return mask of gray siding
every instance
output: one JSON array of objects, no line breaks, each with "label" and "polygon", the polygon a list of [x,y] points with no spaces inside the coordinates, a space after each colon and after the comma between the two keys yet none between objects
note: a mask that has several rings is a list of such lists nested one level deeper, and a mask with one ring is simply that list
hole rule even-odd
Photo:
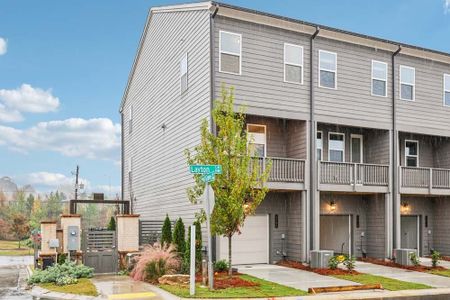
[{"label": "gray siding", "polygon": [[381,194],[375,194],[364,196],[368,198],[367,203],[367,222],[366,235],[367,247],[366,249],[368,257],[384,258],[386,251],[386,232],[385,223],[386,225],[385,195]]},{"label": "gray siding", "polygon": [[286,153],[287,157],[292,158],[303,159],[307,159],[307,154],[308,148],[307,150],[308,140],[307,123],[302,121],[289,120],[287,124],[287,142]]},{"label": "gray siding", "polygon": [[[307,119],[309,115],[309,41],[308,37],[285,30],[259,25],[218,16],[215,20],[214,59],[215,81],[215,89],[216,97],[220,95],[220,91],[222,84],[235,87],[235,94],[236,104],[246,106],[248,114],[259,114],[276,117]],[[242,34],[242,75],[227,74],[219,72],[219,30]],[[284,82],[284,68],[283,59],[284,43],[290,43],[304,46],[304,78],[302,85]]]},{"label": "gray siding", "polygon": [[437,167],[450,169],[450,140],[447,138],[438,138],[438,142],[436,148],[435,146],[434,159],[434,166],[438,166]]},{"label": "gray siding", "polygon": [[434,243],[432,245],[434,249],[435,249],[443,255],[450,256],[450,237],[449,233],[450,223],[449,213],[450,209],[450,197],[442,197],[434,199],[434,222],[430,223],[434,227],[433,236],[432,234]]},{"label": "gray siding", "polygon": [[[142,47],[123,110],[124,116],[124,171],[128,170],[129,158],[132,158],[132,187],[135,199],[134,211],[140,214],[142,219],[162,219],[167,212],[172,219],[182,217],[186,224],[190,224],[200,207],[189,203],[186,194],[186,188],[194,183],[188,170],[183,152],[186,148],[195,146],[200,142],[199,127],[202,119],[210,116],[209,51],[209,12],[204,10],[166,13],[155,13],[151,19]],[[180,96],[179,61],[186,52],[188,53],[189,90]],[[128,118],[130,104],[133,105],[133,131],[129,135]],[[130,194],[128,176],[125,174],[124,189],[125,199],[130,199]],[[162,128],[163,123],[167,129]]]},{"label": "gray siding", "polygon": [[302,259],[303,239],[304,241],[303,232],[303,213],[301,205],[301,192],[288,193],[287,206],[287,217],[286,215],[287,223],[287,257],[292,260],[301,261]]}]

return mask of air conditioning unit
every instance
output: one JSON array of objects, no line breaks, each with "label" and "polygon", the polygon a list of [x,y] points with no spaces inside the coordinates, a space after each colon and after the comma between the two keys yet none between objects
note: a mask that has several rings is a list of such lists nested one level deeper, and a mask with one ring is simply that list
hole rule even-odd
[{"label": "air conditioning unit", "polygon": [[411,266],[413,265],[411,261],[410,256],[412,253],[418,254],[416,249],[396,249],[394,250],[395,256],[395,262],[401,265],[407,266]]},{"label": "air conditioning unit", "polygon": [[328,268],[328,264],[331,257],[332,258],[334,254],[335,253],[331,250],[312,250],[310,253],[311,260],[310,265],[311,268]]}]

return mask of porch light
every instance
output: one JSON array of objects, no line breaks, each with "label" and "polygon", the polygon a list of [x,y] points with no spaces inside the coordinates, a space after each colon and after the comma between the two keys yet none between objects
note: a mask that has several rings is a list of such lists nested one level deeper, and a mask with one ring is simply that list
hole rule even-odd
[{"label": "porch light", "polygon": [[336,209],[336,204],[334,200],[332,200],[331,202],[330,200],[329,207],[330,212],[334,212]]},{"label": "porch light", "polygon": [[410,206],[408,202],[403,202],[401,205],[401,212],[406,214],[407,213],[411,212],[410,211]]}]

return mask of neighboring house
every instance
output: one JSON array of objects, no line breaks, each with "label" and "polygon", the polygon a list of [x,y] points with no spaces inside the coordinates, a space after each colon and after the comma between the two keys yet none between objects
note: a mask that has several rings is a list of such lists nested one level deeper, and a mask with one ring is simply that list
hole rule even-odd
[{"label": "neighboring house", "polygon": [[[198,144],[200,140],[199,124],[203,118],[210,119],[213,100],[219,96],[222,84],[235,87],[236,104],[247,106],[247,129],[254,141],[259,159],[272,159],[272,170],[268,184],[270,191],[254,216],[247,218],[242,235],[236,236],[233,250],[236,263],[269,263],[285,258],[306,261],[311,249],[329,249],[358,256],[391,257],[393,248],[418,248],[421,255],[427,255],[432,248],[450,255],[450,131],[450,58],[449,54],[229,5],[211,2],[151,8],[121,106],[123,142],[122,183],[123,199],[133,199],[134,210],[141,218],[162,220],[167,212],[172,218],[181,217],[189,224],[201,206],[189,204],[185,189],[193,184],[183,151]],[[225,257],[226,244],[221,237],[215,241],[217,259]]]}]

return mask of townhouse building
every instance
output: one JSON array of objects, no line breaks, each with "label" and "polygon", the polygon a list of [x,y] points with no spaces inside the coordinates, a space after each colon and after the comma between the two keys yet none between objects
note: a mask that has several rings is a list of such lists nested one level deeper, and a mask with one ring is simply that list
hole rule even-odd
[{"label": "townhouse building", "polygon": [[[181,217],[189,223],[201,206],[191,204],[186,197],[186,190],[193,182],[182,151],[200,142],[199,124],[203,118],[210,120],[213,100],[220,97],[221,86],[234,87],[236,105],[246,105],[246,129],[257,150],[256,157],[263,164],[270,160],[273,164],[267,185],[270,191],[254,216],[249,217],[233,245],[234,260],[237,264],[271,263],[284,258],[308,262],[310,250],[328,249],[361,257],[392,257],[393,248],[417,249],[420,255],[428,255],[433,248],[450,256],[450,72],[450,54],[225,4],[213,1],[151,8],[120,108],[122,119],[122,197],[133,202],[134,211],[146,219],[161,219],[168,213],[172,218]],[[218,236],[214,241],[216,259],[225,258],[226,241]]]}]

